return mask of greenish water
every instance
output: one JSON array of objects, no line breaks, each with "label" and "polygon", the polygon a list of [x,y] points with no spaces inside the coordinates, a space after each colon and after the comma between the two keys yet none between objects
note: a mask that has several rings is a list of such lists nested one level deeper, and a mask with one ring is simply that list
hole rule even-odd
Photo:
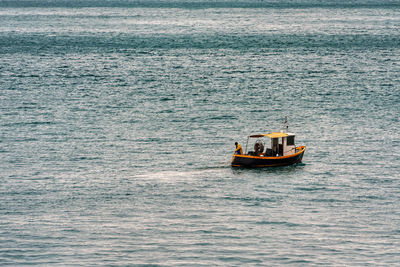
[{"label": "greenish water", "polygon": [[[355,2],[351,4],[320,4],[310,1],[296,3],[270,2],[258,5],[247,2],[156,2],[80,1],[66,3],[61,1],[0,1],[0,220],[0,265],[88,265],[231,266],[308,265],[357,266],[396,265],[400,260],[399,246],[400,230],[399,136],[400,92],[400,10],[396,2]],[[297,144],[308,146],[301,165],[281,168],[249,170],[229,168],[235,140],[244,144],[248,134],[269,132],[280,128],[285,116],[289,117],[290,129],[297,134]]]}]

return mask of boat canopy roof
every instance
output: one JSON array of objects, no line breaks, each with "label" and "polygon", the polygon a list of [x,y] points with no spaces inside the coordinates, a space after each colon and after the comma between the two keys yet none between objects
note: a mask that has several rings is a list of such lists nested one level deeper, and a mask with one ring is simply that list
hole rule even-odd
[{"label": "boat canopy roof", "polygon": [[265,134],[251,135],[248,137],[253,138],[260,138],[265,136],[271,138],[279,138],[286,137],[291,135],[295,135],[294,134],[290,134],[278,132],[273,132],[271,133]]},{"label": "boat canopy roof", "polygon": [[278,138],[290,136],[286,133],[277,132],[273,132],[268,134],[265,136],[272,138]]}]

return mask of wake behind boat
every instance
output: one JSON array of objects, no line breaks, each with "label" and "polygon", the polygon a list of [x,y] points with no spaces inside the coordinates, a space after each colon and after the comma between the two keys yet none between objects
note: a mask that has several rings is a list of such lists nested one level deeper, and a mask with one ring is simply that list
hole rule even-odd
[{"label": "wake behind boat", "polygon": [[[248,136],[244,154],[241,147],[239,144],[235,143],[237,147],[233,155],[231,165],[233,167],[250,167],[248,168],[266,167],[285,166],[295,164],[301,162],[306,148],[306,146],[295,146],[295,134],[281,131],[282,132],[273,132],[265,134],[257,134]],[[255,150],[247,151],[249,140],[254,149]],[[271,138],[268,147],[266,147],[264,139],[267,138]],[[287,132],[288,126],[287,125],[286,130]]]}]

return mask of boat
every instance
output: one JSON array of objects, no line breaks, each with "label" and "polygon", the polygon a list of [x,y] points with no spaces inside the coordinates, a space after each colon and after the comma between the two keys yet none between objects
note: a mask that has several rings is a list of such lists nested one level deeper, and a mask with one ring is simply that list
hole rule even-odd
[{"label": "boat", "polygon": [[[279,132],[272,132],[264,134],[254,134],[247,137],[245,152],[241,154],[242,148],[236,150],[232,157],[231,166],[234,167],[245,167],[250,168],[269,167],[286,166],[301,163],[306,147],[307,146],[296,146],[295,141],[295,134],[287,132],[289,126],[286,126],[286,131],[282,130]],[[249,140],[254,149],[255,150],[248,151]],[[266,147],[265,138],[269,138],[270,140],[268,147]]]}]

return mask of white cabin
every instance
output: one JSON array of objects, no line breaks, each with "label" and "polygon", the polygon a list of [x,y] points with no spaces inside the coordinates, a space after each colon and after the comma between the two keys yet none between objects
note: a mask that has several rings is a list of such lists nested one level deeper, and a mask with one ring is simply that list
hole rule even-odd
[{"label": "white cabin", "polygon": [[272,139],[271,140],[271,145],[272,155],[275,156],[286,156],[294,154],[296,151],[295,139],[295,135],[296,134],[292,133],[273,132],[266,135],[267,136]]}]

